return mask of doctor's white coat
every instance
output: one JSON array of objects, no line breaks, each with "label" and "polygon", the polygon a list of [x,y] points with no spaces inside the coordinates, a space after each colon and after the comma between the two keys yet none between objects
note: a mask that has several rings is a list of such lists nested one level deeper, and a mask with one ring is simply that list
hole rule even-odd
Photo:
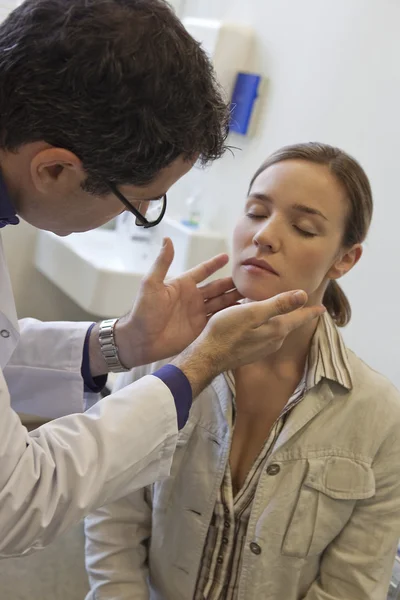
[{"label": "doctor's white coat", "polygon": [[[28,318],[18,324],[11,286],[0,237],[0,557],[22,554],[44,546],[94,508],[120,498],[168,474],[177,438],[177,416],[173,397],[168,387],[158,378],[150,375],[99,402],[83,414],[69,414],[81,412],[83,407],[83,384],[81,373],[82,351],[88,323],[42,323]],[[28,433],[14,410],[47,418],[62,417]]]}]

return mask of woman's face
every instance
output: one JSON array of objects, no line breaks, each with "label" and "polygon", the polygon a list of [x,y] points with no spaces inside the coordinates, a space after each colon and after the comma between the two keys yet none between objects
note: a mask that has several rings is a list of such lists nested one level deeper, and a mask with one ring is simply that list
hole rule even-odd
[{"label": "woman's face", "polygon": [[286,160],[269,167],[257,177],[251,188],[244,212],[235,229],[233,241],[233,278],[237,288],[243,296],[252,300],[263,300],[282,292],[294,289],[301,289],[307,292],[310,304],[321,303],[328,280],[338,278],[352,268],[362,254],[359,244],[348,250],[341,247],[349,206],[343,190],[327,167],[302,160]]}]

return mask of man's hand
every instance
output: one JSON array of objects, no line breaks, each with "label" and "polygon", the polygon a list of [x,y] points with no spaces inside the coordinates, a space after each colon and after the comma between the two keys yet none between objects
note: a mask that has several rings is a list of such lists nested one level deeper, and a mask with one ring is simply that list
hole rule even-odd
[{"label": "man's hand", "polygon": [[265,301],[246,303],[228,308],[212,317],[202,333],[173,363],[184,372],[190,383],[195,398],[218,374],[252,362],[277,351],[289,333],[323,314],[325,308],[321,306],[305,307],[307,295],[303,290],[281,294]]},{"label": "man's hand", "polygon": [[[228,263],[228,256],[222,254],[203,263],[177,278],[165,281],[166,276],[174,256],[174,248],[171,240],[167,238],[150,272],[142,281],[139,293],[131,312],[119,320],[115,328],[115,339],[122,364],[128,368],[154,362],[177,354],[183,350],[197,338],[204,328],[210,316],[223,309],[234,305],[241,297],[235,288],[231,277],[223,278],[201,286],[198,285]],[[101,355],[98,340],[98,326],[92,330],[90,349],[92,376],[108,371]]]}]

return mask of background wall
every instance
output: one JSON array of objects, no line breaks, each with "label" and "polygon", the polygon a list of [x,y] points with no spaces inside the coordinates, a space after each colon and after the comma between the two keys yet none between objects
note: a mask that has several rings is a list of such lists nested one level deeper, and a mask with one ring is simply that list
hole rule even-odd
[{"label": "background wall", "polygon": [[[400,152],[400,71],[398,67],[400,52],[400,3],[395,0],[277,0],[188,0],[184,5],[184,16],[219,18],[252,25],[258,37],[253,69],[267,77],[269,82],[257,134],[251,139],[231,138],[231,144],[243,148],[232,157],[228,154],[204,175],[204,189],[205,221],[215,223],[229,235],[241,209],[250,177],[266,156],[280,145],[302,141],[316,140],[338,145],[355,156],[363,165],[371,180],[375,201],[374,221],[361,263],[342,282],[354,309],[353,321],[345,331],[346,341],[355,351],[375,368],[389,376],[400,388],[400,365],[399,361],[400,321],[397,316],[400,296],[399,174]],[[173,210],[180,211],[184,197],[192,184],[197,185],[196,175],[190,175],[179,185],[173,197]]]},{"label": "background wall", "polygon": [[[397,143],[400,138],[400,72],[397,59],[400,55],[400,3],[394,0],[264,0],[187,0],[181,3],[182,15],[219,18],[250,24],[254,27],[258,40],[252,68],[266,76],[269,81],[257,134],[252,139],[232,138],[230,144],[242,147],[233,157],[228,154],[205,174],[192,173],[171,192],[171,211],[177,213],[182,210],[183,202],[189,191],[201,181],[203,188],[204,220],[230,235],[236,218],[241,209],[250,176],[269,152],[286,143],[315,140],[337,144],[356,156],[366,169],[371,179],[375,197],[374,222],[361,263],[343,282],[354,309],[353,321],[344,333],[349,345],[370,364],[387,375],[400,387],[399,351],[400,321],[397,317],[400,291],[400,238],[399,234],[400,208],[398,200],[400,150]],[[88,318],[74,304],[35,270],[32,264],[34,232],[27,226],[4,230],[6,250],[11,258],[11,269],[19,313],[47,319],[64,318]]]}]

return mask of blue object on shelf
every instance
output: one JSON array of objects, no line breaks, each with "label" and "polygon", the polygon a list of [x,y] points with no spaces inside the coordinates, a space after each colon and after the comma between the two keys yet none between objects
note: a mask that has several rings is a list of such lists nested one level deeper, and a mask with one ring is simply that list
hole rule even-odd
[{"label": "blue object on shelf", "polygon": [[238,73],[231,101],[231,110],[230,131],[243,135],[247,134],[255,102],[258,95],[258,91],[261,79],[260,75],[245,73]]},{"label": "blue object on shelf", "polygon": [[199,228],[199,224],[195,222],[188,220],[182,220],[181,223],[187,227],[191,228],[192,229],[197,229]]}]

